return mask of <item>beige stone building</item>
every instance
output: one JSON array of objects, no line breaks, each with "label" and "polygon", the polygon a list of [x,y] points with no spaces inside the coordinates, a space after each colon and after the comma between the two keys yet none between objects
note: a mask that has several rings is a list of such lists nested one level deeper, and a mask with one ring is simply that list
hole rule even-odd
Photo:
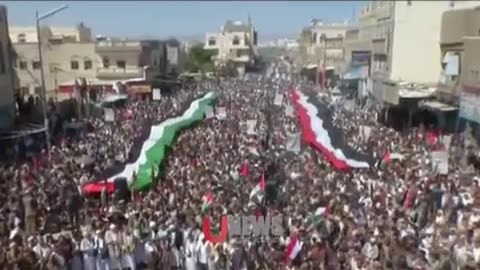
[{"label": "beige stone building", "polygon": [[325,23],[319,20],[312,20],[311,25],[303,29],[299,40],[299,50],[302,60],[304,66],[319,64],[326,67],[326,69],[334,69],[336,74],[340,74],[344,69],[345,64],[344,41],[347,32],[351,27],[347,22],[343,23]]},{"label": "beige stone building", "polygon": [[6,7],[0,4],[0,129],[5,129],[11,127],[15,119],[15,101],[14,96],[13,73],[11,62],[11,50],[9,38],[8,16]]},{"label": "beige stone building", "polygon": [[227,21],[222,27],[221,32],[211,33],[207,33],[204,48],[208,50],[212,50],[216,51],[216,55],[214,59],[215,65],[220,65],[225,64],[229,61],[233,62],[236,65],[240,72],[244,71],[245,66],[254,62],[257,54],[257,33],[254,27],[250,22],[246,24],[239,21]]},{"label": "beige stone building", "polygon": [[443,14],[441,24],[440,47],[442,60],[439,64],[441,69],[440,78],[438,86],[437,99],[447,104],[460,106],[460,114],[465,118],[472,121],[480,122],[480,29],[480,2],[478,7],[453,10],[447,11]]},{"label": "beige stone building", "polygon": [[369,72],[373,81],[373,94],[379,99],[392,104],[399,104],[399,82],[410,82],[432,86],[436,86],[441,72],[441,65],[442,57],[439,44],[440,40],[441,19],[444,12],[461,8],[477,6],[477,1],[372,1],[362,9],[359,17],[358,28],[358,41],[351,41],[346,50],[351,52],[358,51],[364,51],[367,47],[370,54]]},{"label": "beige stone building", "polygon": [[[51,27],[45,26],[41,28],[44,71],[47,95],[49,97],[54,97],[58,100],[71,97],[74,93],[75,80],[83,78],[92,86],[111,86],[116,82],[130,79],[143,77],[143,68],[140,62],[140,56],[142,48],[139,41],[132,41],[121,39],[93,38],[91,29],[82,24],[75,27]],[[16,72],[16,88],[19,93],[25,96],[32,95],[38,95],[41,90],[41,79],[36,27],[13,27],[10,35],[15,53],[14,65]]]},{"label": "beige stone building", "polygon": [[[45,78],[47,97],[64,98],[64,93],[58,91],[60,86],[66,83],[71,83],[76,79],[84,77],[88,80],[96,79],[96,67],[98,62],[98,58],[95,52],[95,44],[91,36],[91,30],[82,24],[70,28],[64,27],[54,27],[42,26],[40,33],[42,37],[43,63],[43,67]],[[37,33],[35,27],[11,27],[10,36],[15,54],[14,64],[16,73],[16,88],[19,93],[24,96],[33,95],[39,95],[41,89],[41,80]]]},{"label": "beige stone building", "polygon": [[141,66],[139,61],[142,50],[141,41],[132,40],[134,41],[126,40],[111,40],[106,40],[98,41],[95,45],[95,53],[99,56],[100,62],[97,68],[97,78],[104,80],[123,80],[143,77],[143,67]]}]

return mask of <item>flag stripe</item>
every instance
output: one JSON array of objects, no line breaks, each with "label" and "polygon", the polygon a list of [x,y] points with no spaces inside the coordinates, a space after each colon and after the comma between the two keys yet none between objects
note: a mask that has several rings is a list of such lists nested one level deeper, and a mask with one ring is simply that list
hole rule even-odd
[{"label": "flag stripe", "polygon": [[285,252],[285,262],[287,262],[287,263],[292,260],[297,256],[300,251],[302,246],[296,235],[293,235],[291,239],[287,248]]},{"label": "flag stripe", "polygon": [[313,95],[308,96],[296,90],[292,90],[290,95],[292,102],[296,105],[296,109],[302,128],[303,138],[305,142],[311,145],[321,152],[334,167],[339,170],[354,168],[368,168],[374,165],[376,161],[372,155],[364,154],[357,151],[347,144],[341,131],[333,124],[330,110],[327,105],[322,103]]},{"label": "flag stripe", "polygon": [[128,185],[132,184],[134,172],[137,174],[137,179],[132,187],[137,190],[145,188],[151,184],[151,171],[153,167],[157,173],[161,163],[165,157],[165,147],[171,145],[179,131],[190,126],[195,123],[203,119],[208,106],[212,103],[215,98],[214,92],[209,92],[202,97],[197,99],[191,103],[189,107],[182,115],[168,119],[157,125],[151,125],[148,129],[148,136],[144,136],[142,146],[137,145],[132,156],[136,156],[136,160],[129,159],[128,164],[122,166],[120,171],[118,167],[114,170],[110,170],[104,177],[97,180],[97,183],[90,183],[96,185],[103,184],[103,179],[107,178],[108,182],[112,182],[117,178],[123,177],[127,179]]}]

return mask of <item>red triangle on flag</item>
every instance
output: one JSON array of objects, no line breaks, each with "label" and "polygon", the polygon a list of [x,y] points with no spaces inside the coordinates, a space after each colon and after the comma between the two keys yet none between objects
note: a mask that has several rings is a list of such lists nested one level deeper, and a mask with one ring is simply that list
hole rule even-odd
[{"label": "red triangle on flag", "polygon": [[387,151],[384,156],[383,159],[384,162],[388,162],[391,161],[390,151]]}]

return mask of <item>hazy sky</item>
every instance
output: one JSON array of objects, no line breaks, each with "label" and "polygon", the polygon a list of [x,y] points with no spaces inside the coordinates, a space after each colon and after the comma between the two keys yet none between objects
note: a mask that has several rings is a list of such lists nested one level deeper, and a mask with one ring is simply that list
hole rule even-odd
[{"label": "hazy sky", "polygon": [[64,4],[68,4],[69,8],[46,20],[45,23],[50,25],[65,26],[73,25],[82,22],[93,29],[95,34],[99,34],[115,36],[147,36],[158,37],[175,36],[179,37],[201,35],[206,32],[218,31],[223,23],[229,19],[246,21],[249,13],[260,35],[279,36],[297,33],[314,18],[322,19],[329,22],[342,22],[353,17],[353,13],[358,14],[360,7],[364,5],[366,1],[243,1],[239,2],[223,1],[182,1],[178,2],[160,1],[66,1],[31,1],[27,2],[19,1],[4,1],[9,13],[9,24],[21,26],[34,25],[35,21],[35,11],[39,10],[41,14]]}]

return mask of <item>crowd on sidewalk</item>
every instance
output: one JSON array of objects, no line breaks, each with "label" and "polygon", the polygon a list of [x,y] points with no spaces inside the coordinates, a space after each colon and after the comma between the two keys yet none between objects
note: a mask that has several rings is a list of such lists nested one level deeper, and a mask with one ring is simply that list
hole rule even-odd
[{"label": "crowd on sidewalk", "polygon": [[[32,161],[3,165],[0,169],[0,265],[5,269],[185,269],[189,270],[298,269],[350,269],[355,270],[386,269],[480,269],[480,195],[478,174],[468,162],[468,156],[477,152],[476,144],[467,135],[437,136],[432,140],[428,128],[416,128],[402,134],[377,123],[377,106],[357,106],[352,109],[338,105],[332,106],[335,125],[341,130],[351,146],[360,151],[370,152],[381,158],[387,153],[397,153],[397,159],[383,159],[383,164],[377,168],[336,171],[319,151],[304,143],[299,151],[290,151],[286,145],[289,134],[302,132],[302,128],[295,115],[290,112],[289,92],[294,86],[305,93],[314,91],[309,83],[300,83],[296,86],[285,79],[254,76],[246,78],[201,81],[195,89],[181,92],[158,101],[128,101],[126,109],[132,112],[132,118],[110,123],[100,119],[88,119],[92,130],[74,139],[66,139],[51,148],[50,153],[43,152]],[[226,117],[208,116],[197,125],[180,133],[167,157],[158,182],[148,190],[135,195],[132,200],[126,200],[104,193],[98,198],[87,197],[82,192],[82,185],[97,178],[104,169],[127,160],[134,140],[148,121],[161,121],[176,113],[195,97],[213,90],[218,94],[215,108],[225,107]],[[232,238],[221,244],[212,244],[205,239],[202,230],[202,215],[207,214],[215,221],[225,214],[282,215],[285,234],[281,237],[255,238]],[[433,166],[430,153],[439,150],[449,152],[448,173],[440,172]],[[260,181],[266,181],[265,196],[252,203],[252,192]],[[248,120],[256,120],[255,134],[248,132]],[[274,99],[279,92],[283,97],[282,105],[275,104]],[[209,195],[209,208],[204,210],[205,195]],[[89,156],[90,162],[78,161],[81,156]],[[290,248],[295,241],[295,252]]]}]

